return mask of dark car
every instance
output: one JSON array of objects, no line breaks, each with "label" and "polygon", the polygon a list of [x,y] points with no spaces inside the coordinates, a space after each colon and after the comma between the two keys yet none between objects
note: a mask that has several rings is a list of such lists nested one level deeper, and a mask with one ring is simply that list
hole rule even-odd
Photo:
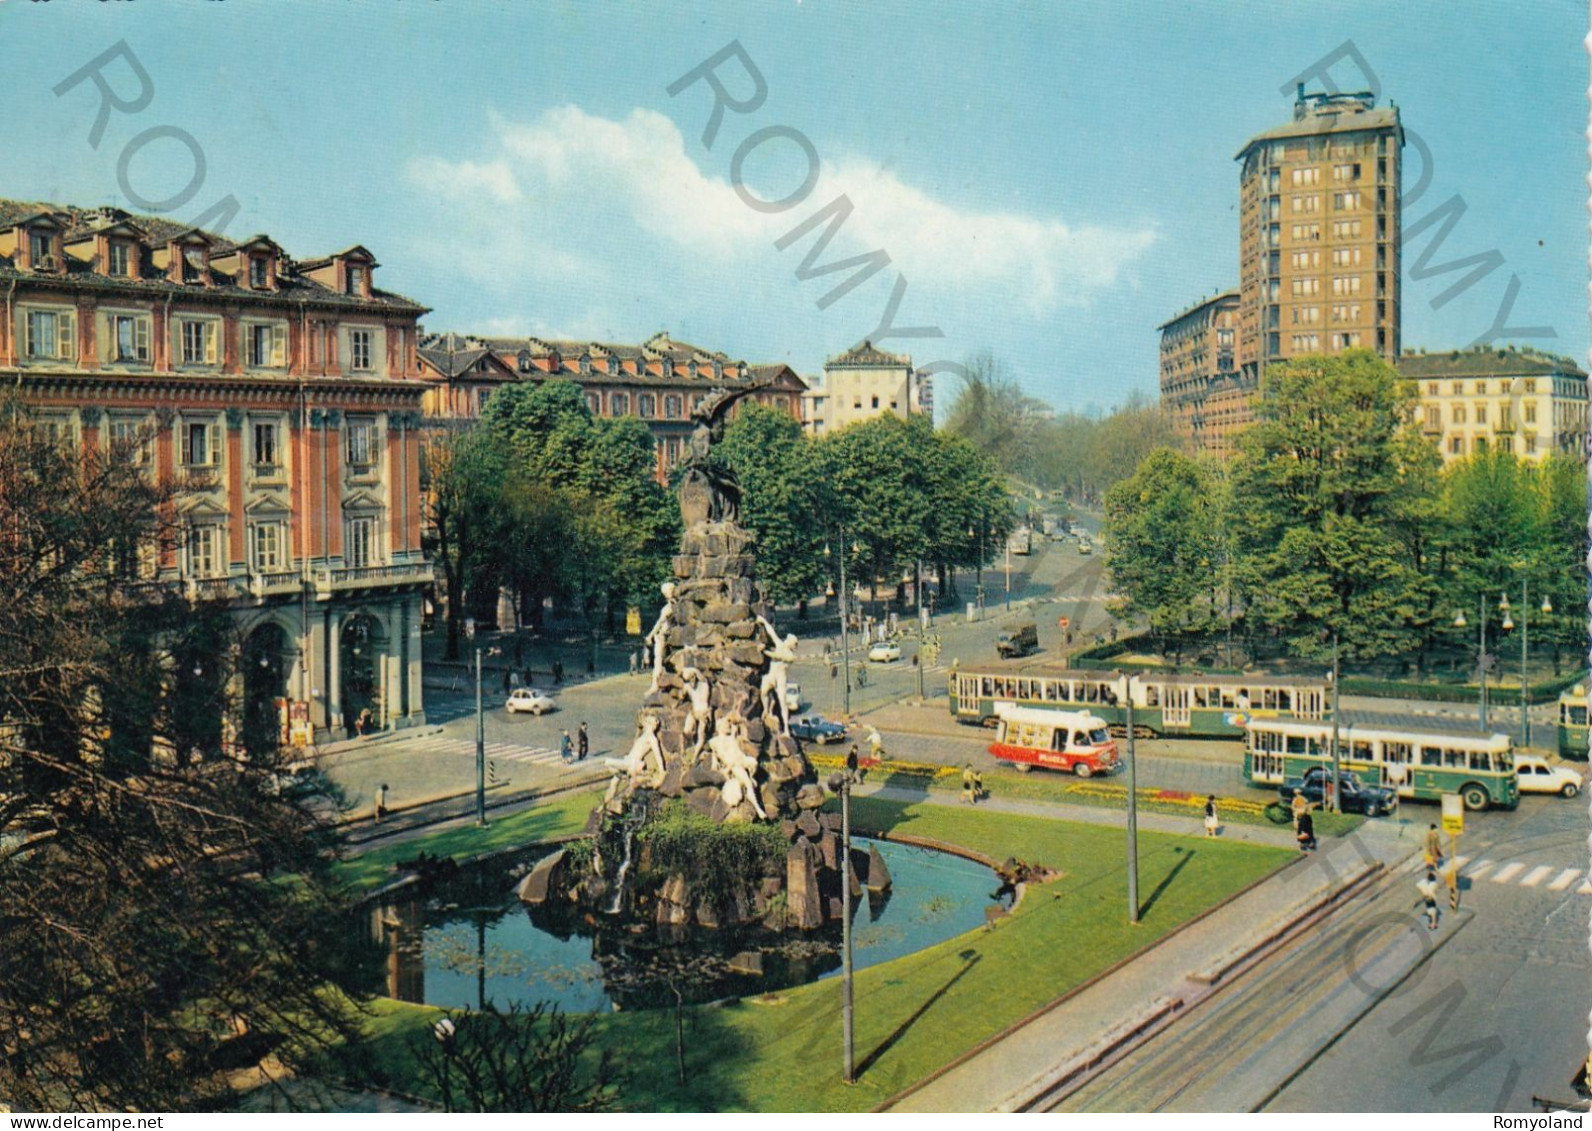
[{"label": "dark car", "polygon": [[791,721],[790,732],[794,737],[822,745],[842,741],[846,736],[847,732],[844,726],[815,715],[810,715]]},{"label": "dark car", "polygon": [[[1362,813],[1366,816],[1373,817],[1391,812],[1398,804],[1395,790],[1366,784],[1354,772],[1340,772],[1341,796],[1341,811],[1351,813]],[[1289,780],[1279,787],[1279,797],[1284,804],[1291,803],[1295,794],[1302,793],[1311,804],[1322,805],[1330,784],[1332,772],[1330,767],[1311,767],[1302,778]]]}]

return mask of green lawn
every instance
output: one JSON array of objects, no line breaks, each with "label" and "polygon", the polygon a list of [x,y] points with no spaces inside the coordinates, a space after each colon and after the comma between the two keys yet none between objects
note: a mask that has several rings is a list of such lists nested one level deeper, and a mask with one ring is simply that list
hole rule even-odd
[{"label": "green lawn", "polygon": [[338,865],[337,874],[357,892],[372,890],[397,877],[392,865],[398,860],[411,859],[422,849],[435,856],[452,857],[461,862],[497,851],[577,833],[584,828],[588,815],[602,798],[601,791],[577,792],[549,798],[515,814],[491,817],[485,829],[470,826],[446,830],[399,843],[378,847],[348,858]]},{"label": "green lawn", "polygon": [[[856,1049],[860,1079],[853,1088],[841,1085],[839,983],[833,979],[783,992],[774,998],[686,1011],[687,1084],[680,1085],[674,1067],[673,1017],[669,1011],[614,1014],[603,1018],[604,1036],[624,1048],[632,1073],[623,1090],[624,1107],[633,1110],[848,1111],[872,1107],[958,1055],[1292,858],[1292,851],[1195,837],[1140,834],[1141,925],[1127,926],[1123,833],[1117,829],[931,804],[902,804],[859,798],[853,810],[861,827],[912,834],[966,846],[1000,859],[1012,855],[1064,871],[1064,879],[1031,889],[1020,907],[992,931],[976,931],[856,976]],[[420,1088],[405,1075],[407,1036],[430,1022],[428,1009],[381,1002],[372,1022],[376,1061],[395,1075],[388,1081],[406,1091]],[[558,817],[548,823],[568,828],[568,818]]]}]

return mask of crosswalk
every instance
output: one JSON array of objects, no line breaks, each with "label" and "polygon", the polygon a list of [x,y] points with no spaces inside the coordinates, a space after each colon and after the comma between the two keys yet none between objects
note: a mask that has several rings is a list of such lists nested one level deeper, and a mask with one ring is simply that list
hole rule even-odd
[{"label": "crosswalk", "polygon": [[1485,879],[1492,883],[1563,893],[1580,879],[1580,884],[1574,888],[1575,894],[1592,895],[1592,876],[1579,868],[1561,868],[1546,864],[1532,865],[1518,861],[1496,861],[1484,858],[1478,859],[1462,855],[1455,859],[1461,875],[1474,882]]},{"label": "crosswalk", "polygon": [[[488,766],[488,778],[495,781],[507,781],[509,764],[558,766],[563,764],[559,750],[554,747],[533,747],[501,741],[489,741],[484,744],[484,751]],[[440,737],[427,745],[429,749],[438,753],[474,756],[476,748],[474,739],[458,737]]]}]

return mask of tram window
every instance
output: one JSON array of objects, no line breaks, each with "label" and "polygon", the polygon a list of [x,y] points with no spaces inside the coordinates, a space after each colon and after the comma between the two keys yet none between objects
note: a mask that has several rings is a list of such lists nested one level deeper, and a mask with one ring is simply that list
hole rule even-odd
[{"label": "tram window", "polygon": [[1293,691],[1286,689],[1282,689],[1277,692],[1278,698],[1278,705],[1279,709],[1289,711],[1293,710]]},{"label": "tram window", "polygon": [[1583,726],[1587,725],[1588,717],[1588,706],[1571,704],[1567,706],[1568,725]]},{"label": "tram window", "polygon": [[1392,741],[1383,743],[1383,760],[1389,763],[1408,763],[1411,759],[1411,749],[1410,744]]},{"label": "tram window", "polygon": [[1156,684],[1149,684],[1144,686],[1144,690],[1145,706],[1152,708],[1160,706],[1160,686]]},{"label": "tram window", "polygon": [[1367,740],[1354,740],[1350,756],[1353,760],[1370,762],[1375,760],[1372,743]]},{"label": "tram window", "polygon": [[1275,688],[1267,688],[1262,690],[1262,706],[1266,709],[1276,709],[1278,704],[1278,694]]},{"label": "tram window", "polygon": [[1287,735],[1287,752],[1293,754],[1302,754],[1307,753],[1309,744],[1306,737],[1301,735]]},{"label": "tram window", "polygon": [[982,696],[986,698],[993,697],[993,680],[987,677],[982,680]]},{"label": "tram window", "polygon": [[1485,751],[1470,751],[1469,756],[1469,770],[1477,772],[1491,772],[1492,766],[1489,754]]},{"label": "tram window", "polygon": [[1466,760],[1465,751],[1452,748],[1444,748],[1444,768],[1457,768],[1462,769],[1466,768]]},{"label": "tram window", "polygon": [[1207,688],[1196,686],[1193,690],[1193,697],[1194,707],[1203,708],[1208,706],[1207,693]]},{"label": "tram window", "polygon": [[1424,766],[1437,766],[1441,765],[1441,749],[1429,746],[1422,746],[1420,749],[1420,763]]},{"label": "tram window", "polygon": [[1025,700],[1031,698],[1030,693],[1030,682],[1026,679],[1021,679],[1017,681],[1017,697]]},{"label": "tram window", "polygon": [[1505,773],[1509,772],[1514,769],[1512,754],[1506,751],[1495,753],[1495,764],[1498,772]]},{"label": "tram window", "polygon": [[1052,680],[1042,680],[1041,685],[1042,696],[1046,701],[1055,702],[1058,698],[1058,684]]},{"label": "tram window", "polygon": [[1246,688],[1237,688],[1234,698],[1236,707],[1242,711],[1246,711],[1250,709],[1252,704],[1252,700]]}]

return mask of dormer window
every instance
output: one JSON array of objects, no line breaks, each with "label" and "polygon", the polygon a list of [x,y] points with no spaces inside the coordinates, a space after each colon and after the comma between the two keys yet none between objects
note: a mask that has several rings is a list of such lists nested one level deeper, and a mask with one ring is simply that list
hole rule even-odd
[{"label": "dormer window", "polygon": [[132,247],[129,243],[122,241],[113,241],[109,244],[107,256],[107,272],[110,276],[126,278],[131,275]]},{"label": "dormer window", "polygon": [[363,265],[349,264],[346,269],[346,294],[353,296],[362,296],[366,294],[367,270]]},{"label": "dormer window", "polygon": [[672,358],[665,356],[662,361],[662,375],[666,378],[674,377],[674,363]]},{"label": "dormer window", "polygon": [[268,262],[266,256],[250,256],[249,261],[249,285],[255,289],[265,289],[268,285]]},{"label": "dormer window", "polygon": [[724,375],[724,369],[722,361],[716,360],[713,363],[714,380],[722,379]]},{"label": "dormer window", "polygon": [[195,283],[203,281],[205,270],[205,254],[202,248],[188,248],[183,250],[182,263],[182,280],[186,283]]},{"label": "dormer window", "polygon": [[51,270],[56,266],[53,254],[53,237],[50,232],[29,231],[29,242],[30,262],[33,270]]},{"label": "dormer window", "polygon": [[579,360],[580,373],[584,376],[589,376],[592,372],[592,367],[590,355],[583,355]]}]

